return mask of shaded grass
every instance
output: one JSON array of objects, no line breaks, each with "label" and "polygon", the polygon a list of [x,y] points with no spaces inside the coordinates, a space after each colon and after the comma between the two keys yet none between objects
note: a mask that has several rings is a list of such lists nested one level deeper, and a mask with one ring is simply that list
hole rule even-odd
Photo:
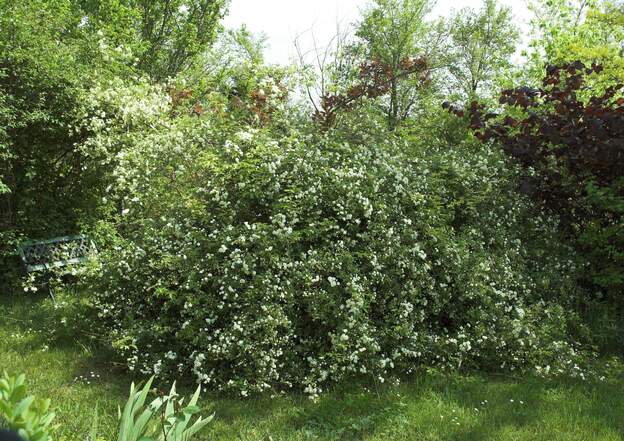
[{"label": "shaded grass", "polygon": [[[604,381],[548,380],[528,377],[516,378],[488,375],[447,375],[422,371],[401,385],[368,386],[361,384],[341,384],[314,402],[298,394],[278,394],[273,398],[268,395],[245,400],[205,393],[202,406],[217,414],[214,421],[199,439],[204,440],[276,441],[321,440],[534,440],[553,441],[624,440],[624,374],[617,373]],[[117,406],[124,404],[132,377],[110,361],[110,357],[84,338],[67,332],[59,339],[54,330],[49,302],[43,299],[10,297],[0,299],[0,370],[26,373],[30,392],[38,396],[51,398],[57,415],[58,431],[55,439],[83,440],[98,406],[100,434],[105,440],[115,440]]]}]

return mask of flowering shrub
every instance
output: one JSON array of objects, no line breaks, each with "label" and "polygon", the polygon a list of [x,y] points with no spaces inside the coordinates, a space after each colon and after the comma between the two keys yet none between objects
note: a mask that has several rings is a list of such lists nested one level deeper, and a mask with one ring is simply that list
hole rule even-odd
[{"label": "flowering shrub", "polygon": [[561,310],[573,290],[570,274],[578,268],[571,251],[555,244],[556,225],[513,191],[514,172],[506,168],[501,154],[481,147],[436,148],[367,133],[384,133],[382,127],[354,127],[354,134],[334,130],[312,136],[295,126],[254,128],[207,113],[200,117],[170,119],[159,104],[132,111],[132,123],[117,132],[109,128],[93,143],[124,141],[116,157],[108,201],[120,209],[113,221],[100,225],[100,240],[109,241],[90,280],[100,320],[130,368],[146,374],[191,374],[200,382],[221,390],[236,390],[243,396],[275,387],[299,387],[314,396],[328,383],[352,375],[367,375],[383,382],[392,375],[410,373],[417,364],[549,372],[577,372],[581,354],[569,340],[568,317]]}]

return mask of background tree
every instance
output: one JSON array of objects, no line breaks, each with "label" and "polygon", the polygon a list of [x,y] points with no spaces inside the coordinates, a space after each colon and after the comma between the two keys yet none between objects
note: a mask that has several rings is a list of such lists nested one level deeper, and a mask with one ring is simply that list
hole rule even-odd
[{"label": "background tree", "polygon": [[511,68],[511,57],[515,52],[519,38],[519,33],[513,22],[513,17],[511,8],[499,5],[497,0],[484,0],[482,8],[477,10],[468,7],[461,10],[449,20],[450,53],[448,71],[452,79],[450,90],[459,91],[468,97],[473,97],[490,89],[498,76],[503,72]]},{"label": "background tree", "polygon": [[114,44],[130,44],[138,59],[137,68],[146,73],[154,80],[159,81],[175,76],[184,69],[189,67],[194,59],[205,51],[215,40],[219,27],[219,23],[226,11],[228,0],[106,0],[102,1],[88,0],[74,0],[84,10],[86,23],[94,31],[103,30]]},{"label": "background tree", "polygon": [[532,24],[534,33],[529,56],[530,75],[535,84],[539,79],[544,64],[560,64],[579,60],[587,64],[595,62],[603,66],[603,71],[591,80],[593,86],[605,85],[613,80],[624,78],[624,59],[621,54],[624,40],[624,3],[608,0],[543,0],[530,3],[535,16]]},{"label": "background tree", "polygon": [[[431,11],[434,2],[430,0],[375,0],[371,8],[365,12],[362,20],[358,25],[356,35],[362,40],[358,48],[365,60],[377,60],[385,65],[389,66],[392,71],[400,71],[403,60],[415,58],[422,55],[426,52],[427,35],[430,25],[425,19],[426,14]],[[395,77],[390,80],[388,97],[382,101],[381,107],[386,117],[388,125],[391,129],[395,128],[399,122],[405,120],[412,112],[421,92],[421,78],[401,78]]]}]

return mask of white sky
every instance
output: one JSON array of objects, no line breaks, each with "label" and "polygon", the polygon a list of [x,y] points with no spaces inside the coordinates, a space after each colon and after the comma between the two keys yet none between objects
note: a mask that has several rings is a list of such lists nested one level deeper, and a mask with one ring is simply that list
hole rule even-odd
[{"label": "white sky", "polygon": [[[245,23],[250,31],[257,34],[264,33],[268,38],[266,54],[267,63],[288,64],[296,54],[293,43],[296,36],[301,35],[301,44],[304,50],[312,49],[313,45],[309,30],[312,29],[318,45],[322,48],[336,33],[336,22],[341,23],[341,30],[356,21],[360,15],[359,11],[368,4],[368,0],[231,0],[230,11],[224,22],[226,27],[235,28]],[[466,6],[477,8],[481,6],[483,0],[439,0],[432,16],[448,15],[453,9],[460,9]],[[501,3],[512,7],[518,26],[526,30],[530,15],[526,5],[526,0],[499,0]]]}]

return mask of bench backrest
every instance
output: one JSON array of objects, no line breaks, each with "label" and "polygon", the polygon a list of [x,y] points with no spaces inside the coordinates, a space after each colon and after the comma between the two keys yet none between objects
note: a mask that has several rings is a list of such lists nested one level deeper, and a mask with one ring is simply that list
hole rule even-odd
[{"label": "bench backrest", "polygon": [[18,252],[22,262],[27,272],[44,271],[52,269],[80,263],[88,260],[90,256],[97,252],[95,246],[91,240],[83,235],[52,238],[47,240],[22,242],[18,246]]}]

